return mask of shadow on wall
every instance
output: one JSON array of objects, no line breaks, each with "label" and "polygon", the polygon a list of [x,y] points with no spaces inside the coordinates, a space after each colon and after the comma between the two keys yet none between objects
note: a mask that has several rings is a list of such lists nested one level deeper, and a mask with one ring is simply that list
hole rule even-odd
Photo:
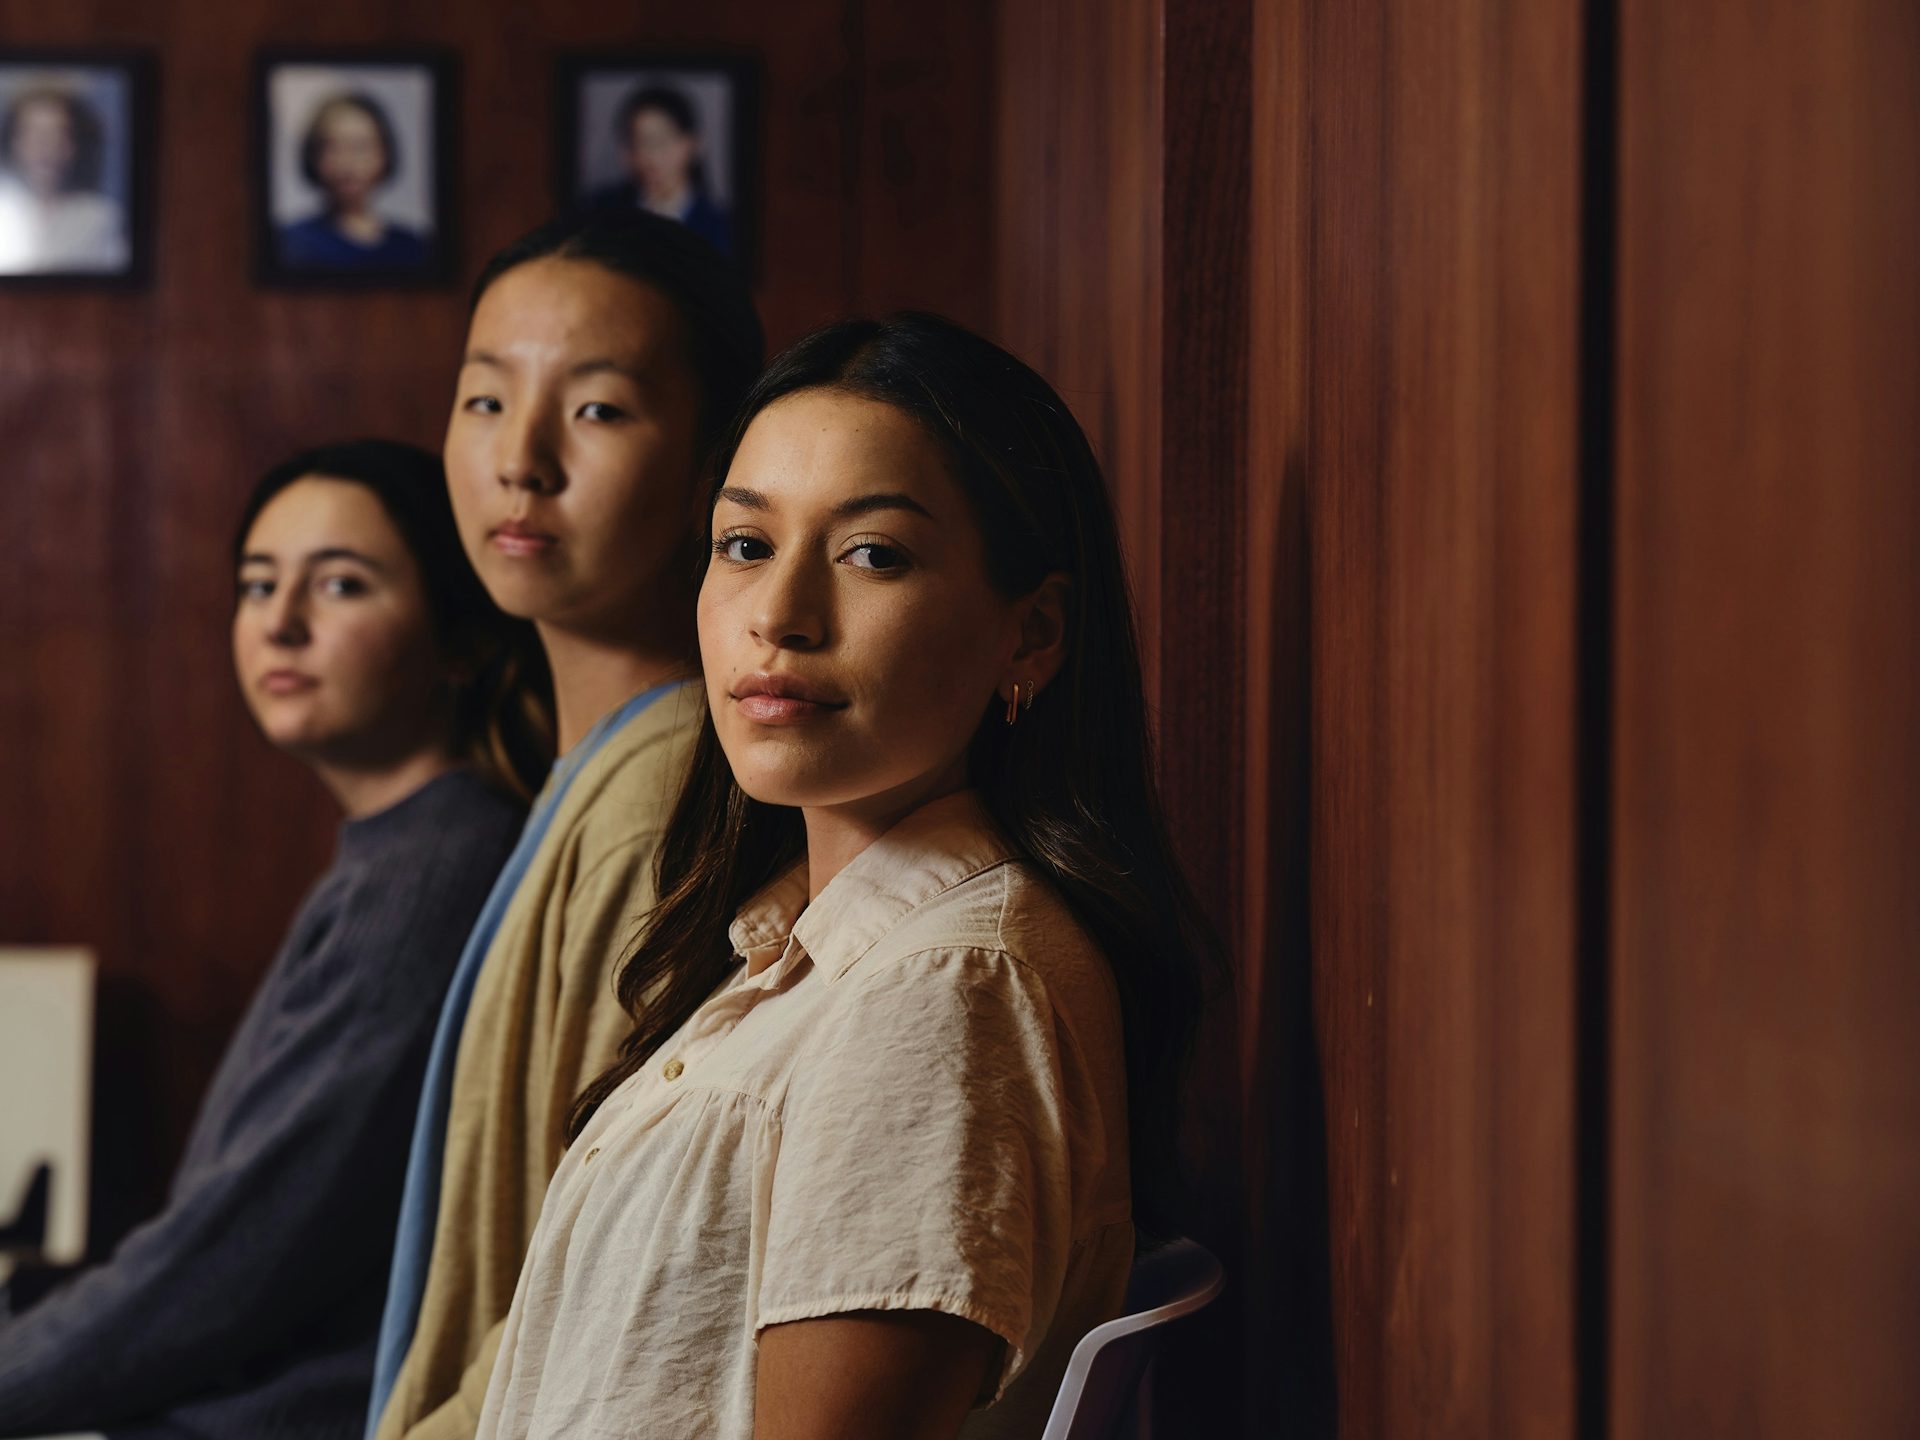
[{"label": "shadow on wall", "polygon": [[169,1176],[176,1158],[166,1140],[168,1120],[162,1088],[135,1079],[168,1073],[162,1027],[169,1023],[167,1008],[156,986],[127,976],[101,976],[97,1000],[89,1260],[104,1260],[112,1247],[101,1244],[124,1236],[129,1229],[158,1211],[164,1200],[164,1177]]}]

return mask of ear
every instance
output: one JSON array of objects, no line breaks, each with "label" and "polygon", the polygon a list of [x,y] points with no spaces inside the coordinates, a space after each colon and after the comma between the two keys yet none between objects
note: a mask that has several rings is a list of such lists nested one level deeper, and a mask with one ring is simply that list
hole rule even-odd
[{"label": "ear", "polygon": [[1068,610],[1072,589],[1071,578],[1063,572],[1053,572],[1020,603],[1019,642],[1010,659],[998,691],[1003,700],[1011,698],[1014,682],[1019,682],[1026,700],[1052,682],[1066,660]]}]

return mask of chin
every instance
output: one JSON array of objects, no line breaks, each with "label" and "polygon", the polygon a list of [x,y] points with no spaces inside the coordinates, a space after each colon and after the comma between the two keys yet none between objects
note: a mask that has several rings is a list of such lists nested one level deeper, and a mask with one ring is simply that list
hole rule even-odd
[{"label": "chin", "polygon": [[551,619],[561,606],[560,598],[551,584],[520,569],[496,562],[481,567],[478,573],[491,599],[500,610],[516,619],[535,621]]},{"label": "chin", "polygon": [[312,756],[325,751],[332,736],[315,732],[312,727],[304,725],[285,725],[275,726],[262,724],[262,735],[273,748],[292,757],[306,761]]},{"label": "chin", "polygon": [[790,752],[783,756],[763,755],[757,763],[734,767],[735,781],[752,800],[765,805],[823,810],[832,808],[855,807],[887,797],[911,783],[911,779],[867,774],[850,774],[838,767],[810,767]]}]

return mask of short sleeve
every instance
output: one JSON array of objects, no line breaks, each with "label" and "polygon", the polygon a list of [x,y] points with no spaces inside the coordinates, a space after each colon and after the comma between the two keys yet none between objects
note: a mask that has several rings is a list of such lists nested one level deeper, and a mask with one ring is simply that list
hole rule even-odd
[{"label": "short sleeve", "polygon": [[1043,1339],[1059,1300],[1072,1241],[1065,1045],[1042,979],[1017,959],[996,951],[948,948],[891,961],[866,974],[857,966],[836,983],[834,999],[785,1096],[754,1328],[858,1310],[923,1309],[943,1311],[980,1324],[1007,1342],[996,1393],[1018,1374]]}]

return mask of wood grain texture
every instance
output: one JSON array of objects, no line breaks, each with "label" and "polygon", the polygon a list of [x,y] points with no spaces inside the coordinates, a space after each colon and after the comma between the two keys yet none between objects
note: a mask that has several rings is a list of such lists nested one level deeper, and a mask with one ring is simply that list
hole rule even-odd
[{"label": "wood grain texture", "polygon": [[1007,1],[996,9],[994,312],[998,338],[1051,380],[1091,439],[1112,491],[1131,570],[1149,690],[1158,695],[1160,386],[1163,262],[1160,113],[1162,56],[1158,6],[1149,0],[1104,4],[1080,0]]},{"label": "wood grain texture", "polygon": [[1920,844],[1920,407],[1920,13],[1896,0],[1695,9],[1627,0],[1621,5],[1618,566],[1614,851],[1613,1434],[1892,1437],[1920,1434],[1920,1064],[1920,892],[1913,875]]},{"label": "wood grain texture", "polygon": [[1162,1429],[1228,1430],[1255,1422],[1248,1392],[1269,1363],[1267,1337],[1251,1324],[1266,1275],[1250,1268],[1251,1190],[1266,1179],[1246,1166],[1243,1074],[1255,1067],[1264,1047],[1240,1025],[1248,975],[1267,961],[1242,933],[1245,839],[1250,817],[1262,821],[1261,800],[1245,786],[1245,674],[1249,663],[1246,588],[1249,248],[1252,4],[1245,0],[1164,0],[1162,27],[1162,303],[1159,408],[1157,645],[1159,769],[1175,849],[1225,947],[1235,982],[1203,1018],[1186,1115],[1186,1151],[1196,1194],[1194,1231],[1245,1284],[1171,1339],[1163,1359],[1157,1399]]},{"label": "wood grain texture", "polygon": [[[1249,73],[1246,63],[1250,5],[1050,0],[1001,7],[998,39],[996,295],[1002,338],[1050,377],[1088,431],[1107,473],[1132,574],[1170,828],[1208,911],[1231,946],[1239,937],[1243,631],[1240,537],[1245,506]],[[1248,1320],[1262,1286],[1244,1268],[1248,1183],[1241,1157],[1242,1040],[1237,1008],[1226,994],[1207,1019],[1191,1084],[1189,1147],[1195,1193],[1193,1229],[1244,1282],[1179,1340],[1160,1370],[1159,1413],[1169,1432],[1239,1433],[1249,1422],[1245,1394],[1266,1339]]]},{"label": "wood grain texture", "polygon": [[697,7],[414,3],[82,3],[62,8],[0,0],[0,32],[14,45],[134,44],[154,50],[159,70],[156,279],[132,294],[0,292],[0,425],[10,459],[0,518],[17,547],[0,572],[0,756],[0,939],[90,944],[103,960],[94,1243],[105,1247],[153,1205],[214,1062],[308,881],[326,861],[336,822],[330,804],[299,767],[272,754],[253,732],[229,678],[227,545],[237,506],[262,469],[304,443],[372,432],[438,447],[465,315],[462,293],[287,294],[258,290],[250,280],[250,65],[259,46],[433,44],[455,51],[461,72],[462,274],[547,213],[552,197],[553,58],[560,50],[745,49],[764,57],[764,254],[758,297],[775,344],[851,309],[915,304],[984,324],[992,213],[986,189],[991,16],[954,6],[926,25],[856,0],[725,0]]},{"label": "wood grain texture", "polygon": [[1303,49],[1307,18],[1301,5],[1255,4],[1249,39],[1251,137],[1249,163],[1246,507],[1242,551],[1245,620],[1243,838],[1240,893],[1243,964],[1239,974],[1239,1044],[1246,1239],[1248,1434],[1276,1433],[1311,1440],[1336,1434],[1326,1101],[1314,1013],[1308,893],[1310,609],[1307,520],[1307,99]]},{"label": "wood grain texture", "polygon": [[1382,1],[1304,8],[1302,57],[1306,136],[1304,434],[1310,573],[1312,979],[1326,1094],[1334,1336],[1341,1435],[1570,1436],[1573,1423],[1574,596],[1578,254],[1578,7],[1472,0],[1441,6]]}]

